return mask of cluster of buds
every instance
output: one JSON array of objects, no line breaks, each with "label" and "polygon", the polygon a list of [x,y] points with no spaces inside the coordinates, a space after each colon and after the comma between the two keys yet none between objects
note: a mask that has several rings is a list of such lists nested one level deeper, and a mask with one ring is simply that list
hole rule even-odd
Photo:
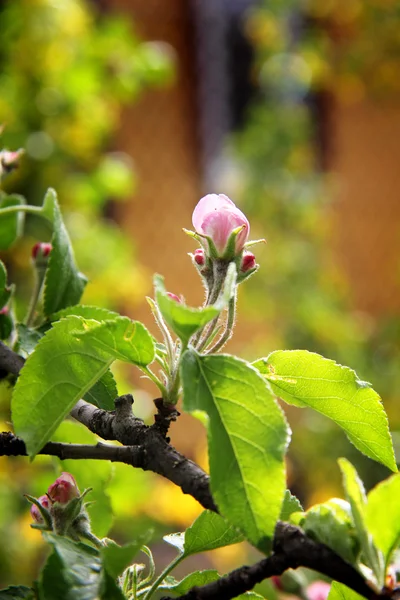
[{"label": "cluster of buds", "polygon": [[225,194],[208,194],[199,201],[193,213],[192,222],[196,233],[189,233],[200,242],[202,247],[197,249],[192,256],[193,262],[209,287],[213,276],[212,270],[215,263],[224,264],[234,261],[237,265],[238,277],[238,284],[256,271],[258,267],[254,254],[246,249],[250,232],[250,226],[247,218]]},{"label": "cluster of buds", "polygon": [[59,535],[67,536],[76,541],[82,538],[88,539],[97,545],[99,541],[90,531],[90,521],[83,500],[90,489],[86,490],[81,494],[74,478],[70,473],[63,472],[49,488],[46,494],[38,498],[36,498],[26,495],[27,499],[32,503],[31,514],[34,522],[31,526],[34,528],[46,531],[52,531]]}]

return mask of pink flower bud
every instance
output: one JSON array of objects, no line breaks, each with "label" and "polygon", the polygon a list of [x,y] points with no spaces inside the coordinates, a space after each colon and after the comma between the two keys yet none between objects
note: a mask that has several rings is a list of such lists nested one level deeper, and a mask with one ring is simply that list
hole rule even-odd
[{"label": "pink flower bud", "polygon": [[306,594],[309,600],[326,600],[329,594],[330,589],[331,585],[324,581],[318,580],[310,584],[306,589]]},{"label": "pink flower bud", "polygon": [[62,504],[66,504],[67,503],[74,498],[80,496],[80,492],[74,479],[72,475],[64,471],[58,479],[48,488],[48,495],[52,502],[58,502]]},{"label": "pink flower bud", "polygon": [[20,149],[16,151],[1,150],[0,155],[0,172],[9,173],[18,166],[19,161],[20,157],[23,153],[23,149]]},{"label": "pink flower bud", "polygon": [[250,229],[249,223],[246,217],[235,205],[228,197],[222,194],[208,194],[199,201],[193,213],[192,219],[193,225],[197,233],[209,236],[212,240],[220,256],[224,254],[229,239],[233,231],[238,227],[242,227],[241,231],[237,234],[235,248],[236,255],[241,252],[248,238]]},{"label": "pink flower bud", "polygon": [[[35,522],[39,523],[43,523],[44,521],[39,509],[35,504],[32,504],[30,512],[32,517]],[[39,496],[38,501],[44,508],[49,509],[50,505],[50,503],[49,499],[47,495],[44,495],[40,497]]]},{"label": "pink flower bud", "polygon": [[205,253],[203,249],[199,248],[195,250],[194,255],[194,260],[198,266],[203,266],[205,262]]},{"label": "pink flower bud", "polygon": [[52,245],[49,243],[38,242],[33,246],[32,251],[32,257],[34,260],[38,258],[47,258],[49,255],[52,249]]},{"label": "pink flower bud", "polygon": [[176,295],[174,293],[168,292],[167,291],[167,296],[173,300],[179,303],[181,303],[181,299]]},{"label": "pink flower bud", "polygon": [[241,270],[242,272],[246,272],[256,267],[256,259],[253,253],[246,251],[245,251],[242,258],[241,266]]},{"label": "pink flower bud", "polygon": [[6,306],[4,306],[0,311],[0,315],[7,315],[9,312],[9,308]]}]

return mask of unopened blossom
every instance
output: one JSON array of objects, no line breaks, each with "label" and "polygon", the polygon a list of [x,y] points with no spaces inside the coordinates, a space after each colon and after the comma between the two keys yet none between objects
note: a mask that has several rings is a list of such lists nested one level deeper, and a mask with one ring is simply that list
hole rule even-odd
[{"label": "unopened blossom", "polygon": [[196,249],[193,256],[194,256],[194,261],[195,261],[197,265],[202,266],[205,264],[205,254],[204,249],[200,248]]},{"label": "unopened blossom", "polygon": [[47,258],[49,255],[52,249],[52,245],[49,243],[42,242],[38,242],[33,246],[32,251],[32,257],[33,259],[42,258]]},{"label": "unopened blossom", "polygon": [[241,263],[241,271],[244,273],[255,268],[256,266],[256,259],[254,254],[248,251],[244,251]]},{"label": "unopened blossom", "polygon": [[181,303],[181,299],[175,294],[170,292],[167,292],[167,296],[173,300],[179,303]]},{"label": "unopened blossom", "polygon": [[322,580],[317,580],[310,584],[306,589],[306,594],[309,600],[326,600],[329,594],[330,589],[332,585]]},{"label": "unopened blossom", "polygon": [[69,473],[63,472],[59,478],[48,488],[48,495],[52,502],[59,502],[60,504],[64,504],[68,503],[72,499],[80,496],[80,492],[73,476]]},{"label": "unopened blossom", "polygon": [[[38,507],[34,504],[32,504],[30,512],[31,512],[31,515],[35,522],[42,524],[44,521],[43,517]],[[39,496],[38,501],[44,508],[49,509],[50,507],[50,501],[47,495],[44,495],[40,497]]]},{"label": "unopened blossom", "polygon": [[238,255],[243,249],[249,235],[250,228],[249,223],[246,217],[235,205],[228,197],[223,194],[208,194],[199,201],[193,213],[192,220],[196,233],[207,236],[211,239],[219,255],[223,256],[227,248],[228,241],[234,230],[241,228],[237,234],[235,241],[235,254]]}]

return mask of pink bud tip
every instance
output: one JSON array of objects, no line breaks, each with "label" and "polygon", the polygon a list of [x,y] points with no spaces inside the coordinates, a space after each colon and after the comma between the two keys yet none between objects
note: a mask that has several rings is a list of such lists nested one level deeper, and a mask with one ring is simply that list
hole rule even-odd
[{"label": "pink bud tip", "polygon": [[[32,504],[30,512],[31,512],[31,515],[35,522],[39,523],[43,523],[44,521],[39,509],[35,504]],[[44,495],[40,497],[39,496],[38,500],[41,505],[45,508],[48,509],[50,506],[50,501],[47,495]]]},{"label": "pink bud tip", "polygon": [[170,292],[167,292],[167,296],[173,300],[179,303],[181,303],[181,299],[176,295]]},{"label": "pink bud tip", "polygon": [[306,594],[309,600],[326,600],[329,594],[330,589],[331,585],[327,582],[318,580],[310,584],[306,589]]},{"label": "pink bud tip", "polygon": [[203,249],[199,248],[195,250],[194,255],[194,260],[198,266],[203,266],[205,262],[205,253]]},{"label": "pink bud tip", "polygon": [[48,495],[53,502],[58,502],[62,504],[66,504],[67,503],[74,498],[80,496],[80,492],[78,488],[75,480],[72,475],[64,471],[58,479],[48,488]]},{"label": "pink bud tip", "polygon": [[273,582],[274,587],[278,589],[279,590],[283,590],[283,586],[281,580],[282,579],[278,576],[272,576],[271,579],[272,584]]},{"label": "pink bud tip", "polygon": [[40,255],[43,258],[47,258],[49,255],[52,249],[52,245],[49,243],[38,242],[33,246],[32,251],[32,258],[35,259]]},{"label": "pink bud tip", "polygon": [[7,306],[3,307],[0,311],[0,315],[7,315],[9,312],[9,308]]},{"label": "pink bud tip", "polygon": [[256,260],[254,254],[246,251],[243,255],[241,265],[241,270],[242,272],[246,272],[256,267]]},{"label": "pink bud tip", "polygon": [[235,244],[235,251],[238,255],[242,250],[248,238],[250,229],[249,223],[246,217],[235,205],[228,197],[223,194],[208,194],[200,200],[194,210],[192,218],[193,225],[197,233],[208,236],[212,240],[217,251],[221,257],[224,253],[229,239],[234,230],[241,228],[236,237]]}]

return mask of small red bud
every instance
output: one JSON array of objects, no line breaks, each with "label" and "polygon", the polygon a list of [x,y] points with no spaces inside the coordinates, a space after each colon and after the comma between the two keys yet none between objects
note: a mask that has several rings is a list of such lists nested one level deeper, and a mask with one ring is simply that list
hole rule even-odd
[{"label": "small red bud", "polygon": [[[43,518],[38,507],[34,504],[32,504],[30,512],[33,519],[38,523],[43,523]],[[44,508],[49,509],[50,505],[50,501],[47,495],[44,495],[38,498],[39,503],[44,507]]]},{"label": "small red bud", "polygon": [[167,292],[167,296],[173,300],[179,303],[181,303],[181,299],[176,295],[170,292]]},{"label": "small red bud", "polygon": [[241,265],[241,270],[242,272],[246,272],[256,267],[256,260],[254,254],[250,252],[246,251],[243,255]]},{"label": "small red bud", "polygon": [[278,576],[272,576],[271,579],[272,584],[273,582],[274,587],[281,591],[283,590],[283,586],[281,580],[282,579]]},{"label": "small red bud", "polygon": [[203,266],[205,262],[205,253],[203,249],[199,248],[195,250],[194,255],[194,260],[198,266]]},{"label": "small red bud", "polygon": [[7,315],[9,312],[9,308],[6,306],[4,306],[0,311],[0,315]]},{"label": "small red bud", "polygon": [[52,249],[52,245],[49,243],[38,242],[33,246],[32,251],[32,258],[35,259],[40,255],[43,258],[47,258],[49,255]]}]

